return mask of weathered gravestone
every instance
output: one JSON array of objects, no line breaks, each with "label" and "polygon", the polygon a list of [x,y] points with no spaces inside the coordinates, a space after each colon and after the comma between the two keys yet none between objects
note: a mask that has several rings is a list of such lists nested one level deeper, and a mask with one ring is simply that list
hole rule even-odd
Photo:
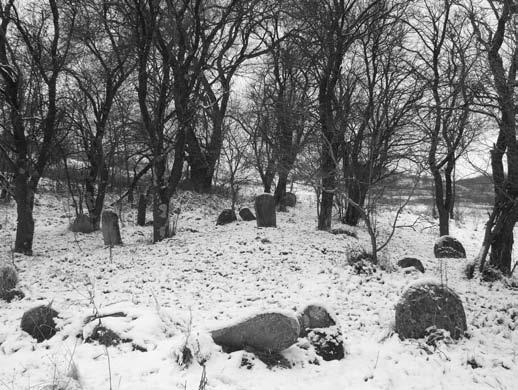
[{"label": "weathered gravestone", "polygon": [[140,226],[145,226],[146,220],[146,215],[147,199],[145,194],[140,194],[138,202],[137,215],[137,225]]},{"label": "weathered gravestone", "polygon": [[400,268],[404,268],[413,267],[418,270],[422,273],[426,272],[425,271],[424,267],[421,261],[417,258],[405,257],[397,262],[397,264]]},{"label": "weathered gravestone", "polygon": [[118,218],[117,214],[112,211],[104,211],[102,214],[102,230],[104,245],[107,246],[122,245],[122,241],[119,227]]},{"label": "weathered gravestone", "polygon": [[435,242],[434,249],[434,254],[436,258],[466,258],[466,253],[464,248],[462,244],[455,238],[451,236],[446,235],[441,237]]},{"label": "weathered gravestone", "polygon": [[284,198],[284,202],[287,207],[295,207],[297,202],[297,198],[295,194],[290,192],[287,192]]},{"label": "weathered gravestone", "polygon": [[242,208],[239,212],[240,217],[245,221],[249,221],[256,220],[256,218],[249,208]]},{"label": "weathered gravestone", "polygon": [[276,212],[275,201],[274,197],[270,194],[262,194],[257,196],[255,200],[255,209],[257,224],[258,227],[276,227]]},{"label": "weathered gravestone", "polygon": [[300,331],[300,327],[297,318],[293,315],[284,314],[275,312],[268,312],[256,315],[234,325],[215,330],[211,332],[212,337],[215,343],[223,347],[226,352],[230,352],[244,349],[251,347],[259,351],[270,353],[274,353],[279,352],[291,346],[297,341]]},{"label": "weathered gravestone", "polygon": [[89,216],[84,214],[79,214],[76,218],[72,224],[70,228],[72,232],[81,233],[90,233],[94,231],[94,227]]},{"label": "weathered gravestone", "polygon": [[336,321],[328,311],[323,306],[317,305],[312,304],[305,307],[297,316],[300,326],[301,333],[300,334],[301,337],[305,336],[309,330],[317,328],[327,328],[336,325]]},{"label": "weathered gravestone", "polygon": [[218,217],[216,224],[217,225],[224,225],[237,221],[237,218],[235,213],[234,210],[230,209],[226,209],[222,211]]},{"label": "weathered gravestone", "polygon": [[423,282],[417,282],[406,289],[396,306],[395,321],[395,329],[401,339],[411,338],[415,339],[425,337],[428,328],[433,327],[449,331],[452,338],[457,339],[463,336],[467,328],[466,318],[461,299],[455,292],[446,286],[432,281],[427,281]]}]

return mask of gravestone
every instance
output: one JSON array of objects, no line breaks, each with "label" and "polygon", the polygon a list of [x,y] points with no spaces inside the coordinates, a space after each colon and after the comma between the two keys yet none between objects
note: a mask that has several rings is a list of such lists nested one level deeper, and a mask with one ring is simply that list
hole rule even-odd
[{"label": "gravestone", "polygon": [[396,306],[395,321],[395,329],[401,339],[405,339],[409,338],[416,339],[425,337],[428,328],[433,327],[449,331],[452,338],[457,339],[463,336],[467,328],[465,312],[460,298],[455,292],[445,285],[431,281],[417,282],[406,289]]},{"label": "gravestone", "polygon": [[137,225],[140,226],[145,226],[146,220],[146,212],[147,202],[146,195],[144,194],[140,194],[138,202],[137,217]]},{"label": "gravestone", "polygon": [[104,211],[102,214],[102,230],[104,245],[107,246],[122,245],[122,243],[118,221],[118,217],[116,213],[112,211]]},{"label": "gravestone", "polygon": [[255,210],[257,223],[257,227],[276,227],[276,214],[275,201],[274,197],[270,194],[262,194],[257,196],[255,200]]}]

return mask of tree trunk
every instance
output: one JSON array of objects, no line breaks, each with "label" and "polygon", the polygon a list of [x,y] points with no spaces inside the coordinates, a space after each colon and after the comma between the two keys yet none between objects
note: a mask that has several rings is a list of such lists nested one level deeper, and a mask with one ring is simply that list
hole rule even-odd
[{"label": "tree trunk", "polygon": [[34,234],[34,221],[33,217],[34,195],[34,191],[29,184],[27,174],[24,172],[17,172],[15,178],[15,199],[17,203],[17,226],[15,246],[14,251],[18,253],[22,253],[26,255],[32,255],[32,246]]},{"label": "tree trunk", "polygon": [[439,224],[440,236],[449,235],[449,210],[447,202],[448,202],[448,196],[452,197],[448,193],[444,194],[443,191],[443,183],[440,171],[435,169],[432,171],[434,178],[435,204],[437,210],[439,215]]},{"label": "tree trunk", "polygon": [[261,177],[263,184],[264,192],[267,193],[271,193],[271,189],[273,181],[274,178],[276,173],[275,168],[273,162],[269,162],[265,173]]},{"label": "tree trunk", "polygon": [[153,192],[154,196],[153,201],[153,242],[155,243],[163,240],[170,237],[169,210],[169,197],[167,193],[167,189],[155,187]]},{"label": "tree trunk", "polygon": [[287,210],[286,202],[285,202],[287,182],[288,176],[288,172],[279,172],[278,182],[274,194],[275,202],[278,208],[278,211],[282,212],[286,212]]},{"label": "tree trunk", "polygon": [[170,197],[170,191],[164,180],[166,167],[165,156],[155,157],[153,165],[153,242],[156,243],[170,237],[169,211]]},{"label": "tree trunk", "polygon": [[145,226],[146,218],[146,212],[147,202],[146,195],[144,194],[140,194],[138,203],[137,220],[137,225],[140,226]]},{"label": "tree trunk", "polygon": [[495,203],[494,210],[496,217],[494,223],[494,227],[490,246],[489,265],[499,270],[506,275],[510,274],[512,261],[512,250],[514,242],[514,237],[513,233],[514,227],[518,218],[518,205],[516,199],[504,198],[505,194],[501,200]]},{"label": "tree trunk", "polygon": [[[361,207],[364,206],[367,193],[368,186],[360,181],[362,179],[354,178],[351,179],[347,189],[347,194],[348,198],[357,204]],[[344,223],[351,226],[357,226],[361,218],[361,214],[358,208],[348,205],[347,208],[346,213],[342,221]]]}]

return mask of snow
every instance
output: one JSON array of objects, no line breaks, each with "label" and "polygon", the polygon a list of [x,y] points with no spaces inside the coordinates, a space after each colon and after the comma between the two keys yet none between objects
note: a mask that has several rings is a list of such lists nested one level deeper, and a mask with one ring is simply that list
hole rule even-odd
[{"label": "snow", "polygon": [[[439,232],[425,217],[412,229],[399,229],[381,258],[394,264],[402,257],[414,255],[421,259],[426,270],[424,279],[434,278],[442,281],[459,294],[465,307],[470,337],[451,344],[440,344],[437,350],[425,345],[423,340],[401,340],[393,333],[394,307],[406,286],[421,279],[420,273],[378,271],[370,275],[357,275],[347,263],[348,252],[370,245],[364,228],[358,229],[359,239],[317,231],[315,205],[312,192],[297,188],[298,206],[277,216],[277,228],[257,228],[254,221],[215,226],[217,216],[230,202],[220,198],[181,193],[172,205],[181,207],[177,236],[152,245],[152,227],[135,227],[136,210],[123,209],[121,232],[124,246],[113,248],[111,259],[100,232],[85,235],[68,231],[69,215],[62,199],[50,193],[38,195],[36,210],[36,231],[33,257],[13,256],[26,299],[10,303],[0,302],[0,389],[39,389],[59,383],[66,389],[114,389],[197,389],[205,364],[208,389],[234,390],[275,389],[515,389],[518,370],[518,291],[507,288],[500,282],[486,283],[464,279],[463,268],[478,252],[487,210],[477,207],[464,209],[463,223],[452,223],[451,235],[459,239],[467,249],[467,259],[434,259],[432,247]],[[304,339],[282,353],[295,366],[291,369],[269,368],[255,358],[252,368],[240,367],[243,356],[250,353],[241,351],[225,354],[212,341],[209,331],[258,312],[270,311],[294,313],[313,303],[329,307],[343,330],[347,354],[344,360],[310,364],[315,358]],[[18,327],[23,311],[48,302],[60,313],[58,334],[39,345]],[[83,341],[98,321],[84,323],[88,315],[124,312],[126,317],[104,317],[101,323],[148,352],[142,352],[129,343],[107,348]],[[15,239],[15,206],[0,205],[0,247],[6,263],[12,262],[10,249]],[[412,205],[402,216],[402,224],[413,222],[427,208]],[[177,363],[186,344],[193,353],[194,362],[189,368]],[[384,209],[378,219],[379,226],[388,226],[389,210]],[[482,366],[473,369],[469,362]]]}]

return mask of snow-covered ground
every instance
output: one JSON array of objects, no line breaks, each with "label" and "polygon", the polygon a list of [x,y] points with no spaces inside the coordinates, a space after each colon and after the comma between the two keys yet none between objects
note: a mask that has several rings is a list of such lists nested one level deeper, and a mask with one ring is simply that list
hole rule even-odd
[{"label": "snow-covered ground", "polygon": [[[427,273],[379,270],[371,275],[357,275],[347,263],[348,253],[368,244],[366,233],[359,228],[359,239],[316,230],[315,206],[311,193],[300,190],[298,207],[277,215],[277,228],[257,229],[255,222],[239,222],[224,226],[215,226],[217,215],[229,202],[216,197],[205,197],[184,193],[176,200],[182,204],[178,235],[159,244],[151,244],[152,227],[135,227],[136,210],[124,209],[121,229],[124,246],[113,248],[112,255],[103,245],[101,233],[75,235],[68,230],[68,208],[63,201],[50,194],[39,196],[36,211],[36,232],[33,257],[15,256],[14,261],[19,270],[20,286],[27,298],[8,304],[0,301],[0,389],[123,389],[198,389],[202,370],[200,363],[206,362],[207,389],[235,390],[272,389],[518,389],[518,293],[499,282],[491,284],[463,278],[463,267],[479,250],[486,210],[477,206],[465,210],[461,223],[452,223],[452,232],[466,247],[468,258],[443,260],[448,285],[461,295],[466,312],[470,337],[451,344],[442,344],[435,350],[420,340],[402,341],[391,331],[394,318],[394,306],[406,285],[423,277],[440,277],[441,262],[433,257],[433,244],[438,231],[424,218],[413,228],[399,229],[388,248],[381,255],[383,261],[395,263],[405,255],[415,255],[422,259]],[[303,349],[296,345],[283,352],[295,365],[292,369],[268,368],[257,360],[252,368],[240,367],[243,351],[225,355],[212,341],[207,331],[254,312],[268,310],[295,311],[315,301],[329,307],[339,320],[347,345],[345,360],[310,364]],[[39,345],[19,327],[24,310],[50,302],[60,314],[58,335]],[[85,343],[78,335],[87,336],[91,325],[83,327],[83,318],[94,313],[108,313],[124,311],[127,317],[102,319],[105,325],[134,342],[106,348],[97,344]],[[4,262],[11,263],[11,247],[14,239],[15,207],[0,205],[0,251]],[[195,363],[186,368],[178,364],[178,352],[187,341],[195,356]],[[426,207],[413,206],[402,215],[402,224],[408,224],[426,212]],[[385,224],[383,215],[378,224]]]}]

